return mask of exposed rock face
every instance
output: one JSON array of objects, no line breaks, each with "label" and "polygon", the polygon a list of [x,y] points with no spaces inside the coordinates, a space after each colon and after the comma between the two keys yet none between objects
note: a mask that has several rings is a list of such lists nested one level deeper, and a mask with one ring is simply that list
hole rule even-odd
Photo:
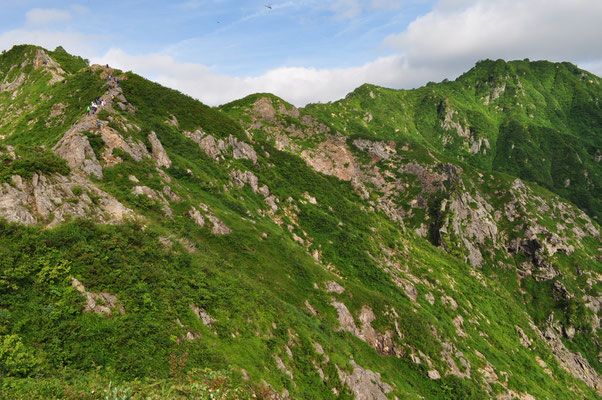
[{"label": "exposed rock face", "polygon": [[152,148],[152,153],[153,159],[158,163],[156,164],[160,167],[170,168],[172,164],[170,159],[164,149],[155,132],[151,132],[148,136],[149,141],[151,142]]},{"label": "exposed rock face", "polygon": [[[134,215],[133,211],[125,207],[113,197],[101,190],[86,178],[78,173],[72,173],[69,177],[54,175],[50,177],[35,174],[30,181],[25,181],[19,176],[13,176],[13,186],[6,183],[0,186],[0,216],[5,218],[9,221],[31,225],[42,223],[50,227],[61,223],[68,217],[80,217],[92,219],[102,223],[117,223],[122,221],[125,217]],[[81,191],[79,195],[73,193]]]},{"label": "exposed rock face", "polygon": [[101,179],[103,175],[101,166],[92,148],[89,143],[88,138],[80,132],[95,130],[96,124],[95,119],[89,116],[82,119],[65,134],[53,149],[57,154],[66,160],[71,169],[83,171],[85,174],[94,176]]},{"label": "exposed rock face", "polygon": [[294,377],[291,371],[287,368],[282,360],[278,355],[274,355],[274,358],[279,369],[284,373],[292,380],[294,380]]},{"label": "exposed rock face", "polygon": [[440,229],[440,233],[443,235],[453,232],[457,237],[461,237],[469,253],[468,260],[473,266],[480,265],[483,259],[481,253],[477,247],[485,245],[487,239],[491,240],[495,244],[497,240],[498,230],[496,222],[492,216],[492,212],[493,208],[477,193],[474,197],[468,192],[464,192],[459,196],[454,196],[449,200],[444,200],[441,206],[441,212],[451,214],[452,218],[448,217]]},{"label": "exposed rock face", "polygon": [[105,144],[105,148],[102,156],[107,165],[114,165],[123,161],[118,156],[113,155],[113,151],[116,147],[127,153],[136,161],[140,161],[151,156],[150,155],[145,145],[139,141],[134,141],[130,136],[126,139],[117,131],[107,126],[103,126],[101,129],[101,135]]},{"label": "exposed rock face", "polygon": [[203,323],[204,324],[208,326],[212,326],[217,320],[211,317],[206,311],[199,307],[193,304],[190,304],[190,307],[193,312]]},{"label": "exposed rock face", "polygon": [[220,220],[216,217],[212,215],[207,215],[207,218],[210,220],[213,225],[211,232],[215,235],[226,235],[232,233],[232,230],[228,227]]},{"label": "exposed rock face", "polygon": [[[454,375],[463,378],[470,378],[471,366],[467,359],[464,357],[463,353],[456,349],[454,345],[447,342],[443,342],[442,347],[443,349],[441,353],[442,359],[448,364],[449,368],[448,374]],[[458,359],[461,364],[466,372],[462,372],[458,367],[454,359],[454,357]]]},{"label": "exposed rock face", "polygon": [[166,119],[165,122],[168,125],[172,126],[179,127],[179,122],[176,116],[172,115],[169,117],[171,117],[170,119]]},{"label": "exposed rock face", "polygon": [[233,136],[229,136],[228,141],[232,149],[232,154],[235,159],[246,159],[251,160],[255,165],[257,162],[257,157],[256,153],[252,147],[248,143],[239,141],[235,138]]},{"label": "exposed rock face", "polygon": [[67,73],[62,69],[60,65],[49,56],[42,49],[38,49],[34,61],[34,68],[37,69],[42,68],[49,72],[53,76],[49,82],[50,86],[65,79],[64,75]]},{"label": "exposed rock face", "polygon": [[89,312],[93,312],[97,314],[104,314],[111,315],[116,308],[121,314],[125,314],[125,310],[117,298],[117,296],[106,292],[96,293],[87,291],[82,283],[75,278],[72,278],[72,286],[86,298],[86,305],[83,311]]},{"label": "exposed rock face", "polygon": [[[26,78],[26,74],[22,73],[11,82],[6,82],[6,81],[0,84],[0,92],[11,92],[15,91],[18,87],[22,85]],[[8,73],[7,76],[8,78]]]},{"label": "exposed rock face", "polygon": [[342,294],[345,290],[345,288],[341,286],[341,285],[334,281],[330,281],[326,283],[326,291],[330,293],[335,292],[333,293]]},{"label": "exposed rock face", "polygon": [[531,327],[536,333],[540,339],[546,342],[556,357],[560,365],[568,372],[577,378],[581,380],[588,386],[596,390],[597,393],[602,396],[602,379],[591,366],[585,357],[579,353],[574,353],[569,351],[561,340],[562,330],[560,327],[553,323],[553,314],[551,314],[548,320],[547,326],[543,332],[533,324]]},{"label": "exposed rock face", "polygon": [[157,200],[158,196],[156,192],[152,189],[146,186],[136,186],[132,188],[132,194],[137,195],[143,195],[149,197],[150,199]]},{"label": "exposed rock face", "polygon": [[437,370],[433,369],[431,370],[429,370],[428,373],[427,372],[429,378],[433,380],[441,379],[441,375],[440,374]]},{"label": "exposed rock face", "polygon": [[[470,137],[470,128],[468,127],[464,128],[459,122],[455,121],[453,117],[459,113],[451,107],[448,100],[446,99],[440,108],[440,115],[444,118],[441,122],[441,127],[446,130],[450,130],[455,129],[459,137],[467,138]],[[450,142],[450,139],[444,138],[444,142],[446,141]]]},{"label": "exposed rock face", "polygon": [[353,141],[353,145],[359,149],[365,151],[378,161],[382,160],[386,160],[396,155],[396,150],[394,142],[390,142],[374,141],[363,139],[357,139]]},{"label": "exposed rock face", "polygon": [[359,318],[362,323],[362,327],[360,330],[356,325],[352,315],[344,304],[339,302],[332,302],[332,304],[338,312],[338,319],[341,329],[349,332],[367,343],[382,355],[392,356],[393,355],[400,357],[404,352],[397,348],[392,339],[394,334],[390,331],[387,331],[383,334],[376,332],[371,323],[375,318],[373,311],[365,305],[362,309]]},{"label": "exposed rock face", "polygon": [[260,119],[265,121],[269,123],[276,123],[276,112],[272,104],[271,100],[265,97],[262,97],[255,102],[253,106],[253,111]]},{"label": "exposed rock face", "polygon": [[205,224],[205,220],[202,215],[196,208],[192,207],[191,210],[189,210],[188,214],[190,217],[198,226],[203,227]]},{"label": "exposed rock face", "polygon": [[265,185],[259,186],[259,182],[257,176],[248,170],[243,173],[241,170],[231,171],[230,176],[231,178],[236,185],[241,188],[246,184],[250,186],[253,192],[263,195],[266,203],[269,206],[272,213],[277,211],[278,209],[277,203],[278,201],[275,196],[271,195],[269,188]]},{"label": "exposed rock face", "polygon": [[357,175],[355,158],[349,149],[346,143],[346,138],[342,136],[337,136],[327,135],[326,141],[320,143],[317,149],[313,150],[302,150],[301,155],[308,164],[317,171],[329,175],[333,175],[342,180],[349,181]]},{"label": "exposed rock face", "polygon": [[254,164],[257,163],[257,155],[252,146],[245,142],[239,141],[238,139],[231,135],[224,139],[220,139],[216,140],[212,135],[208,135],[199,130],[192,132],[183,132],[184,135],[196,142],[203,151],[210,157],[217,161],[224,159],[225,154],[231,152],[232,157],[235,159],[247,159],[253,161]]},{"label": "exposed rock face", "polygon": [[353,392],[355,400],[387,400],[386,394],[392,391],[392,387],[386,383],[382,382],[380,374],[363,368],[351,360],[350,362],[353,368],[353,372],[348,374],[337,367],[340,380],[350,387]]},{"label": "exposed rock face", "polygon": [[238,170],[230,172],[230,176],[234,183],[241,188],[244,187],[245,183],[250,186],[254,193],[258,193],[259,189],[258,179],[256,175],[249,171],[242,172]]},{"label": "exposed rock face", "polygon": [[165,215],[170,218],[173,218],[173,213],[170,207],[169,208],[169,203],[162,192],[157,192],[150,188],[146,186],[136,185],[138,186],[133,187],[131,191],[133,195],[141,196],[145,196],[152,200],[158,201],[162,204],[162,209]]}]

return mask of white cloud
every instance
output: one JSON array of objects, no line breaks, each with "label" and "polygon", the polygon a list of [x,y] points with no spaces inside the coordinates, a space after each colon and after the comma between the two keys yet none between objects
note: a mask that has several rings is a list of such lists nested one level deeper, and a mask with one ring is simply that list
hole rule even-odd
[{"label": "white cloud", "polygon": [[26,25],[29,27],[40,27],[63,23],[68,22],[71,18],[71,13],[65,10],[55,9],[46,9],[36,8],[31,10],[26,13]]},{"label": "white cloud", "polygon": [[321,69],[294,67],[285,67],[273,69],[259,76],[238,78],[217,74],[207,67],[199,64],[179,64],[172,57],[157,54],[132,56],[119,49],[111,49],[105,56],[91,60],[100,64],[108,64],[123,69],[132,70],[137,73],[150,78],[164,85],[181,91],[199,99],[209,105],[218,105],[258,92],[271,92],[298,106],[302,106],[310,102],[335,100],[345,96],[348,92],[366,82],[387,86],[396,86],[401,80],[411,85],[418,85],[433,73],[426,69],[410,70],[403,57],[395,56],[381,58],[359,67],[339,69]]},{"label": "white cloud", "polygon": [[543,58],[556,61],[564,60],[587,61],[602,59],[602,2],[598,0],[498,0],[494,2],[487,0],[442,0],[434,10],[412,22],[404,32],[387,38],[386,42],[397,50],[403,52],[415,66],[443,63],[453,68],[462,67],[479,59],[488,58],[520,59],[525,58]]}]

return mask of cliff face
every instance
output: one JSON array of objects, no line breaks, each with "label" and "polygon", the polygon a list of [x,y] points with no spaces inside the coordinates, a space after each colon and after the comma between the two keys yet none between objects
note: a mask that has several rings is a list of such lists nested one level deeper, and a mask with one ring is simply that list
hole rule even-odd
[{"label": "cliff face", "polygon": [[[492,136],[476,134],[474,122],[454,102],[452,94],[433,111],[434,123],[446,146],[432,145],[411,134],[412,125],[399,122],[410,112],[404,107],[393,130],[384,136],[385,89],[364,87],[340,103],[299,110],[272,95],[260,94],[214,109],[135,75],[85,63],[62,52],[19,46],[0,58],[0,292],[0,352],[8,362],[0,365],[0,376],[14,383],[11,394],[21,397],[23,377],[35,377],[29,395],[61,397],[94,387],[99,398],[136,393],[173,398],[218,394],[224,398],[478,398],[526,398],[565,397],[596,398],[602,391],[599,374],[600,228],[595,219],[560,196],[522,178],[457,160],[469,154],[493,157],[501,142]],[[513,88],[505,79],[482,93],[482,106],[497,106]],[[458,81],[475,91],[472,75],[480,77],[479,66]],[[158,387],[179,387],[178,391],[158,392]],[[458,139],[464,150],[451,154]],[[92,100],[97,112],[85,110]],[[526,98],[530,89],[521,77]],[[69,388],[56,382],[75,381]],[[362,116],[359,126],[351,116]]]}]

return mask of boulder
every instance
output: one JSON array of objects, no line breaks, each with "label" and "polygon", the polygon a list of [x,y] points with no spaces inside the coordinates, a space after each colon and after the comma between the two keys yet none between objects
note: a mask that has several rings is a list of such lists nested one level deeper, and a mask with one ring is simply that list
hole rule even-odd
[{"label": "boulder", "polygon": [[152,148],[152,157],[156,162],[159,167],[171,168],[172,162],[164,149],[155,132],[151,132],[148,136],[148,140],[150,141]]}]

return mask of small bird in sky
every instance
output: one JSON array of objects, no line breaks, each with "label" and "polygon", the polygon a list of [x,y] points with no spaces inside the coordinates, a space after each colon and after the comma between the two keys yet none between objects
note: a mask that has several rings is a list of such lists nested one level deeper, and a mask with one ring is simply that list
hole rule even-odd
[{"label": "small bird in sky", "polygon": [[272,9],[272,6],[270,5],[265,5],[266,8],[271,9]]}]

